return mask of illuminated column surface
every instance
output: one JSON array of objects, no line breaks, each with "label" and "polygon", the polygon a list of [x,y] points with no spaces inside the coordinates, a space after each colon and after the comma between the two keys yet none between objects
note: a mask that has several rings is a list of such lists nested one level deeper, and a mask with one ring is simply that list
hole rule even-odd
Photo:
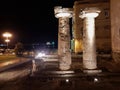
[{"label": "illuminated column surface", "polygon": [[62,8],[61,6],[57,6],[57,8],[56,6],[54,10],[55,12],[55,17],[59,19],[59,25],[58,30],[59,28],[58,35],[58,49],[59,63],[59,68],[62,70],[66,70],[70,69],[71,63],[71,59],[70,44],[70,33],[69,18],[73,17],[72,16],[72,9],[68,8]]},{"label": "illuminated column surface", "polygon": [[83,67],[86,69],[92,69],[90,70],[95,69],[97,68],[96,54],[96,50],[95,37],[95,18],[99,15],[100,11],[99,9],[95,8],[88,8],[84,9],[80,14],[79,17],[83,19],[84,19],[83,34]]}]

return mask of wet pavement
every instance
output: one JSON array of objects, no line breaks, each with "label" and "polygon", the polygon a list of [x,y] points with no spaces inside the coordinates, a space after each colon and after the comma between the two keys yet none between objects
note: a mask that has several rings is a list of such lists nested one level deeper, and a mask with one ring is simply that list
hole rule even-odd
[{"label": "wet pavement", "polygon": [[[56,62],[52,62],[54,63],[49,62],[43,63],[45,62],[39,61],[37,63],[39,62],[39,67],[37,67],[36,71],[33,72],[28,75],[24,76],[25,77],[20,77],[16,79],[2,83],[0,83],[0,90],[90,90],[88,89],[95,90],[120,90],[120,73],[114,73],[103,71],[102,73],[94,74],[87,74],[82,72],[84,71],[80,70],[77,70],[61,71],[58,69],[58,63]],[[33,66],[32,68],[34,68]]]},{"label": "wet pavement", "polygon": [[106,75],[98,76],[100,75],[81,75],[80,77],[80,75],[76,77],[77,76],[67,77],[68,76],[62,77],[53,77],[55,76],[51,77],[48,76],[44,77],[39,77],[39,75],[35,76],[27,76],[23,78],[15,80],[10,81],[5,83],[0,86],[0,90],[90,90],[88,89],[95,90],[120,90],[120,76],[118,74],[110,75],[108,73],[107,77]]}]

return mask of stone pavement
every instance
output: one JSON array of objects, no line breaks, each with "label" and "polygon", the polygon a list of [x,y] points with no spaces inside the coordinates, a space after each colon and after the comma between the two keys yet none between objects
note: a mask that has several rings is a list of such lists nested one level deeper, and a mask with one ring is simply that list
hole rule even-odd
[{"label": "stone pavement", "polygon": [[[88,89],[95,90],[120,90],[120,73],[118,72],[114,72],[104,71],[100,73],[96,74],[91,74],[83,73],[83,72],[80,68],[78,69],[73,68],[69,70],[63,71],[59,70],[58,66],[59,67],[57,62],[51,63],[53,62],[44,62],[38,70],[39,71],[34,72],[34,73],[30,78],[26,80],[26,83],[24,83],[24,88],[29,87],[30,90],[90,90]],[[74,63],[75,64],[78,62]],[[45,84],[40,84],[43,83]]]}]

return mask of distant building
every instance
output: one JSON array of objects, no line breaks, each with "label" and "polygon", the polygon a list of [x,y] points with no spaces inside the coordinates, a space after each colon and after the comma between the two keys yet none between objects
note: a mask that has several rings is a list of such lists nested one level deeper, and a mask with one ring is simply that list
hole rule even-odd
[{"label": "distant building", "polygon": [[95,22],[95,26],[96,40],[96,45],[97,51],[110,51],[111,49],[111,33],[110,26],[111,28],[110,23],[110,5],[109,0],[79,0],[74,2],[74,7],[73,5],[74,12],[72,26],[72,36],[73,34],[72,39],[72,51],[76,53],[81,53],[83,49],[83,45],[82,41],[83,35],[83,20],[80,18],[79,17],[80,11],[88,7],[96,7],[100,8],[101,12],[97,18],[96,18]]}]

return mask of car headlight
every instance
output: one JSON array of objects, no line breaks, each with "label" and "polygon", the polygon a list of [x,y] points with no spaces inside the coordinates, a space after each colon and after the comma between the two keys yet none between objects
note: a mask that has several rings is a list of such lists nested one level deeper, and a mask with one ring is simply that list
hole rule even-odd
[{"label": "car headlight", "polygon": [[39,53],[34,57],[37,59],[39,59],[45,56],[45,53]]}]

